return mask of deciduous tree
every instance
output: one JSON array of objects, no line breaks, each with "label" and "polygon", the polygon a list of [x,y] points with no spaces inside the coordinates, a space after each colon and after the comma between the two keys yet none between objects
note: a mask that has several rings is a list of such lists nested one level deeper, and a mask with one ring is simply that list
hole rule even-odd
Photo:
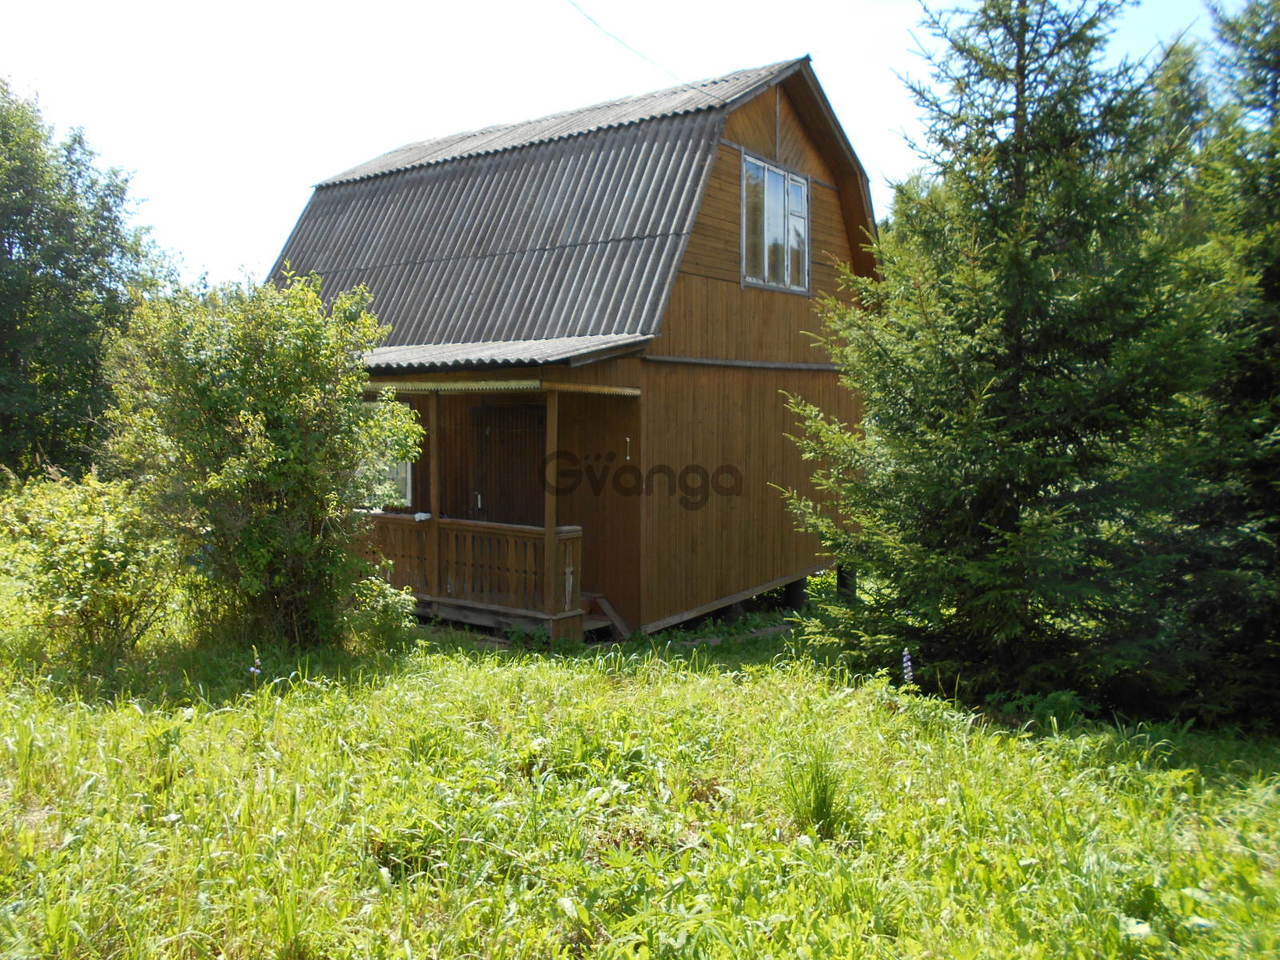
[{"label": "deciduous tree", "polygon": [[126,334],[112,346],[110,367],[118,405],[111,413],[113,464],[139,480],[157,519],[163,523],[209,591],[258,636],[308,645],[333,639],[371,566],[361,553],[366,522],[356,508],[390,500],[379,464],[416,459],[422,431],[411,408],[385,397],[375,404],[365,402],[370,385],[362,354],[379,344],[387,331],[368,311],[369,297],[363,289],[341,293],[326,305],[318,278],[296,278],[282,286],[228,287],[202,295],[186,292],[140,304]]},{"label": "deciduous tree", "polygon": [[125,321],[129,307],[128,287],[145,277],[146,252],[140,234],[127,223],[127,180],[118,171],[98,169],[80,131],[74,131],[58,145],[34,103],[20,98],[0,79],[0,463],[22,474],[32,474],[42,465],[55,465],[76,474],[88,464],[101,437],[100,418],[108,396],[101,363],[105,339]]}]

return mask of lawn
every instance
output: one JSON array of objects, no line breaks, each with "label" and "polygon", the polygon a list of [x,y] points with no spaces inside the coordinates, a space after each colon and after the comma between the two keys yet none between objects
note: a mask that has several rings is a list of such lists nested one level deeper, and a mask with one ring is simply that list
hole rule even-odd
[{"label": "lawn", "polygon": [[896,690],[883,679],[854,679],[782,650],[779,639],[711,647],[637,645],[560,655],[490,650],[438,630],[395,655],[262,656],[261,674],[252,674],[253,654],[181,650],[146,657],[105,689],[10,674],[0,682],[0,955],[7,957],[224,957],[228,958],[459,957],[990,957],[1280,957],[1280,806],[1276,743],[1175,730],[1095,728],[1036,732],[1001,727],[939,701]]}]

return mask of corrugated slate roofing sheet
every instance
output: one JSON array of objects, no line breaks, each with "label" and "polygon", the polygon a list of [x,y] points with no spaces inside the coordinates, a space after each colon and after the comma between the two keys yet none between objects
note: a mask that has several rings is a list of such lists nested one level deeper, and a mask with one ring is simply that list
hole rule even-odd
[{"label": "corrugated slate roofing sheet", "polygon": [[655,335],[729,108],[806,63],[801,59],[532,121],[412,145],[378,158],[318,186],[273,270],[320,274],[332,293],[363,283],[374,294],[374,312],[393,327],[388,347]]},{"label": "corrugated slate roofing sheet", "polygon": [[405,145],[323,181],[320,186],[332,185],[423,165],[511,149],[658,118],[723,107],[746,94],[794,69],[802,60],[793,60],[739,71],[715,78],[554,114],[543,118],[496,126]]},{"label": "corrugated slate roofing sheet", "polygon": [[588,360],[625,353],[638,348],[651,338],[642,335],[567,337],[541,340],[499,341],[380,347],[365,355],[365,362],[373,370],[407,370],[515,365],[537,365]]}]

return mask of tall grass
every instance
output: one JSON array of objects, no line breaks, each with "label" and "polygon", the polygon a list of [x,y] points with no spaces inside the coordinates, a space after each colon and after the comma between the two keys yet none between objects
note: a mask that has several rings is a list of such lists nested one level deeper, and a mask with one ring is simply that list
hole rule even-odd
[{"label": "tall grass", "polygon": [[785,779],[785,793],[788,809],[798,829],[811,831],[823,839],[831,839],[847,827],[851,818],[841,772],[837,762],[836,752],[828,741],[819,740],[806,745],[802,754],[788,768]]},{"label": "tall grass", "polygon": [[93,690],[31,674],[0,679],[0,956],[76,958],[636,957],[1195,957],[1263,957],[1280,955],[1280,818],[1275,745],[1173,730],[1093,728],[1044,737],[984,725],[972,715],[872,680],[851,682],[796,659],[727,668],[652,651],[558,657],[482,653],[440,640],[435,648],[293,661],[264,650],[258,678],[250,653],[168,652]]}]

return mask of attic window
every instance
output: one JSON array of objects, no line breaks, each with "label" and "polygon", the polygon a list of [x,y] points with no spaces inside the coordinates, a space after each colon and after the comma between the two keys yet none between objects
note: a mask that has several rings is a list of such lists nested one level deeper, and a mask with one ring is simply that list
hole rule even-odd
[{"label": "attic window", "polygon": [[808,192],[806,179],[744,154],[743,163],[743,273],[745,281],[780,288],[803,291],[808,289]]}]

